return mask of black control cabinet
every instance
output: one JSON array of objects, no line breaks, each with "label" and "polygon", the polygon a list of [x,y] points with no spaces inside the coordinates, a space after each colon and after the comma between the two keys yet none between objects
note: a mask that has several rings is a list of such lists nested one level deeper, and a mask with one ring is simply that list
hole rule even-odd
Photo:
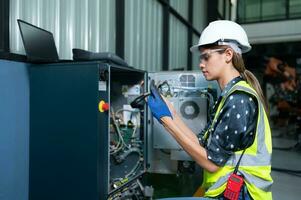
[{"label": "black control cabinet", "polygon": [[[43,64],[35,64],[30,67],[30,148],[29,181],[29,200],[36,200],[72,200],[98,200],[107,199],[109,195],[119,188],[111,188],[111,179],[110,174],[117,174],[111,172],[110,159],[110,110],[102,110],[99,105],[101,101],[111,105],[125,104],[124,90],[122,81],[128,82],[128,85],[135,85],[146,80],[146,72],[134,69],[98,62],[82,62],[74,63]],[[134,176],[139,177],[145,170],[145,161]],[[141,121],[141,133],[146,131]],[[143,144],[145,138],[141,135]],[[142,85],[141,90],[146,89]],[[122,98],[118,98],[120,94]]]}]

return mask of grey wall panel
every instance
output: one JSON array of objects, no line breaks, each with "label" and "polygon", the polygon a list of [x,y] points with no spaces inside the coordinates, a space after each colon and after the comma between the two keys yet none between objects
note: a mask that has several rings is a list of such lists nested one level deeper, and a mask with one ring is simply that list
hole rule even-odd
[{"label": "grey wall panel", "polygon": [[181,16],[187,20],[188,20],[188,0],[169,0],[170,4]]},{"label": "grey wall panel", "polygon": [[[193,23],[192,23],[195,28],[201,32],[205,28],[207,21],[206,23],[207,7],[207,1],[203,0],[193,0]],[[192,53],[192,70],[200,70],[199,67],[199,52],[194,52],[196,53]],[[200,37],[195,34],[193,34],[193,36],[192,41],[193,45],[198,43],[199,38]]]},{"label": "grey wall panel", "polygon": [[169,44],[169,68],[170,70],[182,68],[187,69],[188,48],[187,44],[188,40],[188,28],[172,15],[170,17],[170,23]]},{"label": "grey wall panel", "polygon": [[207,1],[203,0],[193,0],[193,23],[192,23],[195,28],[201,32],[205,27],[207,22],[206,23],[207,9]]},{"label": "grey wall panel", "polygon": [[[199,52],[196,52],[192,53],[192,70],[200,70],[199,66],[200,62],[199,61],[199,57],[200,53]],[[191,43],[196,44],[197,44],[199,40],[199,37],[194,34],[193,37],[193,42]]]},{"label": "grey wall panel", "polygon": [[[60,57],[66,58],[70,58],[71,50],[75,45],[75,41],[74,39],[76,31],[75,23],[75,4],[71,2],[73,0],[65,0],[56,6],[59,6],[60,12],[60,20],[59,35],[59,39],[55,39],[58,41],[57,45],[59,52]],[[78,13],[77,14],[82,16],[82,14]],[[80,23],[81,22],[76,22],[76,23]]]},{"label": "grey wall panel", "polygon": [[[169,49],[169,69],[174,70],[172,69],[182,68],[187,69],[187,57],[188,51],[187,47],[188,37],[188,30],[186,26],[182,24],[179,20],[172,15],[170,15],[170,26]],[[193,15],[192,24],[197,30],[202,31],[206,25],[206,13],[207,5],[205,0],[193,0]],[[188,1],[172,0],[169,2],[173,8],[175,8],[186,20],[188,17]],[[198,53],[194,53],[192,56],[192,69],[198,69]],[[198,36],[193,35],[193,44],[196,44],[198,41]]]},{"label": "grey wall panel", "polygon": [[17,19],[22,19],[42,28],[50,31],[53,33],[60,58],[67,59],[72,59],[72,48],[80,48],[96,52],[107,51],[115,52],[115,0],[32,0],[10,0],[10,48],[13,53],[25,54],[19,31],[17,25]]},{"label": "grey wall panel", "polygon": [[158,1],[150,0],[126,0],[125,3],[125,60],[131,65],[136,67],[140,69],[146,69],[149,71],[156,71],[161,70],[162,66],[162,5]]},{"label": "grey wall panel", "polygon": [[0,178],[0,200],[28,200],[28,187],[29,165],[29,87],[28,66],[23,63],[1,60],[0,61],[0,89],[1,93],[0,102]]}]

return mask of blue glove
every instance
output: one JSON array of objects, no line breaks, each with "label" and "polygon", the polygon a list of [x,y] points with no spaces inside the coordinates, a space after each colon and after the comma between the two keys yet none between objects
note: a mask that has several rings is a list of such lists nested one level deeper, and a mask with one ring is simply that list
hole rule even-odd
[{"label": "blue glove", "polygon": [[150,85],[151,94],[150,95],[147,102],[152,113],[155,118],[161,123],[161,118],[167,116],[172,118],[171,112],[170,111],[164,100],[162,98],[157,88],[154,83],[154,81],[153,79]]}]

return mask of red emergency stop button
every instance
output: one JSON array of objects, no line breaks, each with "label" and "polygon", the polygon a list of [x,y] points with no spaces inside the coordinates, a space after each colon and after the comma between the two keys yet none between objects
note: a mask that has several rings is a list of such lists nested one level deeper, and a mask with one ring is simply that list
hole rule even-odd
[{"label": "red emergency stop button", "polygon": [[99,102],[99,103],[98,107],[100,112],[104,112],[109,110],[109,104],[102,100]]}]

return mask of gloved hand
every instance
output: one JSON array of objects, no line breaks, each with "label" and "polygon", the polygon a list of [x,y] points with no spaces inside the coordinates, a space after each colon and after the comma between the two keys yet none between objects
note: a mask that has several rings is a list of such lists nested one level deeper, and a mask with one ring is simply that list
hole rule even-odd
[{"label": "gloved hand", "polygon": [[150,89],[151,93],[149,97],[147,102],[152,113],[155,118],[161,123],[161,118],[167,116],[172,118],[171,112],[170,111],[164,100],[162,98],[157,88],[154,83],[154,80],[152,80],[150,85]]}]

